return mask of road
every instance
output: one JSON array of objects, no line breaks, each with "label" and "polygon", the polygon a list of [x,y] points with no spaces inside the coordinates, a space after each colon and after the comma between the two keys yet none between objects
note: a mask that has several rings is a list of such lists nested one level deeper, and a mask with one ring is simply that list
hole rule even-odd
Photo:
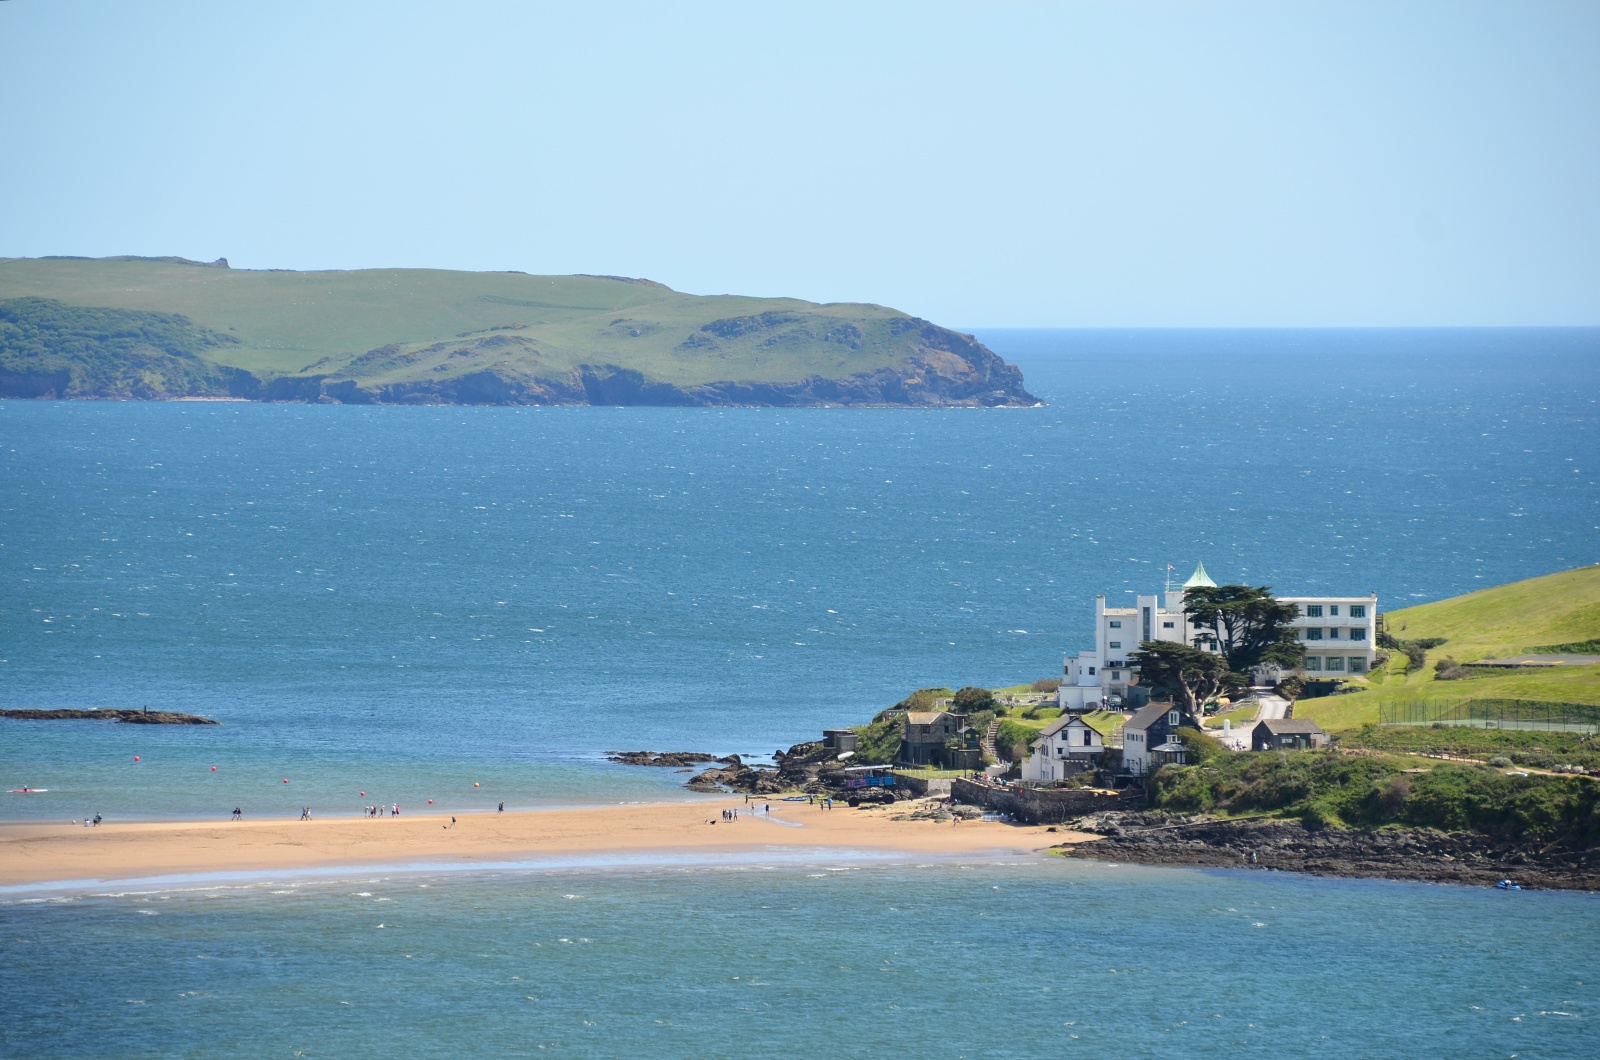
[{"label": "road", "polygon": [[1208,730],[1211,734],[1227,747],[1236,751],[1246,751],[1250,749],[1251,733],[1256,723],[1263,720],[1281,719],[1287,716],[1291,705],[1289,701],[1271,692],[1258,692],[1256,696],[1257,710],[1252,720],[1244,725],[1236,726],[1226,733],[1219,730]]}]

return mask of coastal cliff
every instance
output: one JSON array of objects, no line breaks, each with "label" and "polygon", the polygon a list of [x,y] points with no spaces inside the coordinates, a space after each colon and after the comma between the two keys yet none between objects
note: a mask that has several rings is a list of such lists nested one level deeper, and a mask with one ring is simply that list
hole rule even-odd
[{"label": "coastal cliff", "polygon": [[147,400],[201,399],[364,404],[995,407],[1036,405],[1017,370],[972,337],[879,305],[682,294],[652,281],[608,276],[539,277],[522,274],[397,270],[304,273],[229,269],[225,261],[204,264],[176,259],[44,259],[0,259],[0,398]]}]

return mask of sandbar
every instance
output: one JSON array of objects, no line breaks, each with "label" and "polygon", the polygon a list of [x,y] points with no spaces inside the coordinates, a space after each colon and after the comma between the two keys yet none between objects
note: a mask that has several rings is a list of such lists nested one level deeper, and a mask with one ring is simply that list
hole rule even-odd
[{"label": "sandbar", "polygon": [[[353,818],[130,822],[107,821],[96,827],[32,822],[0,823],[0,888],[59,882],[120,881],[213,873],[257,873],[349,867],[422,865],[464,867],[557,858],[666,855],[681,863],[703,854],[709,864],[728,855],[769,851],[833,853],[852,850],[888,854],[954,856],[1036,852],[1059,844],[1099,838],[1084,834],[990,821],[894,820],[917,808],[918,803],[851,809],[840,803],[829,811],[804,803],[769,802],[770,817],[739,799],[465,814],[432,814]],[[738,821],[721,820],[723,809],[738,809]]]}]

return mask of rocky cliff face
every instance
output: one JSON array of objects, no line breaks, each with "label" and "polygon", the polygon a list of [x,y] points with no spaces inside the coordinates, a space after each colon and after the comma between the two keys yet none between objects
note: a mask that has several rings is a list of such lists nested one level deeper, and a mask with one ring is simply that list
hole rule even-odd
[{"label": "rocky cliff face", "polygon": [[898,365],[836,378],[814,376],[791,382],[720,381],[684,387],[649,379],[636,370],[609,364],[585,365],[572,372],[546,377],[491,369],[445,379],[364,387],[359,380],[318,375],[281,377],[264,386],[258,394],[263,400],[379,404],[441,404],[669,406],[750,406],[773,407],[842,406],[978,407],[1029,406],[1039,403],[1024,387],[1022,373],[973,338],[912,318],[905,318],[907,330],[916,329],[913,353]]},{"label": "rocky cliff face", "polygon": [[[714,319],[684,332],[659,321],[623,316],[592,333],[552,337],[525,323],[500,324],[439,339],[388,342],[356,355],[325,356],[290,375],[273,377],[265,369],[240,367],[256,355],[234,334],[196,323],[184,315],[78,305],[30,296],[0,301],[0,398],[151,400],[204,397],[317,403],[671,406],[830,406],[963,407],[1036,405],[1019,371],[970,336],[876,306],[796,308]],[[723,371],[800,377],[779,382],[716,377]],[[711,381],[674,384],[659,377]],[[630,343],[655,343],[654,352]],[[841,375],[821,374],[836,364]]]}]

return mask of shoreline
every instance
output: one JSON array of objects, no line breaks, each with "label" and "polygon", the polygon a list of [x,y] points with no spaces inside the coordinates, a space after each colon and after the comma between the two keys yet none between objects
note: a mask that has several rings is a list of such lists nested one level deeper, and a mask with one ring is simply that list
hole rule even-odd
[{"label": "shoreline", "polygon": [[1417,829],[1309,829],[1299,820],[1258,817],[1235,818],[1187,817],[1134,812],[1113,812],[1079,822],[1096,833],[1096,842],[1059,844],[1054,853],[1064,857],[1160,867],[1220,868],[1290,872],[1333,878],[1364,878],[1493,887],[1504,879],[1524,889],[1600,892],[1600,852],[1580,851],[1551,852],[1525,848],[1470,833],[1448,833]]},{"label": "shoreline", "polygon": [[[24,822],[0,823],[0,896],[48,889],[77,890],[145,881],[250,876],[281,872],[321,876],[342,872],[487,870],[652,861],[694,866],[750,857],[857,854],[861,856],[953,856],[1035,854],[1061,844],[1097,840],[1096,836],[984,821],[893,820],[914,808],[903,802],[880,808],[822,810],[809,804],[772,802],[771,816],[750,812],[763,801],[733,799],[463,814],[435,813],[384,818],[338,817],[302,821],[295,819],[111,822],[94,827]],[[724,809],[740,811],[737,822],[719,819]]]}]

